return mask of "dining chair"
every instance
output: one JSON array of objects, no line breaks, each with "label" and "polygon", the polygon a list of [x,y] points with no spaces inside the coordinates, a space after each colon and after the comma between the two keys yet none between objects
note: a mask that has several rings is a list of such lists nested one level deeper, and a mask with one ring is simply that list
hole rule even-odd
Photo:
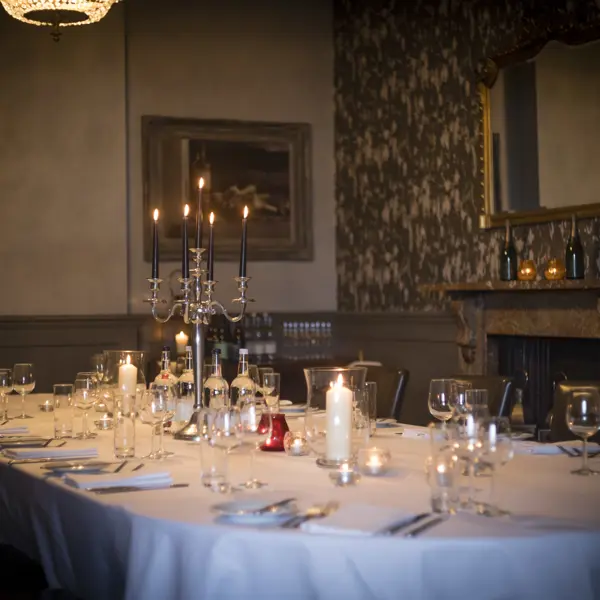
[{"label": "dining chair", "polygon": [[470,375],[461,374],[454,377],[455,380],[471,383],[474,389],[484,389],[488,390],[489,398],[489,411],[492,416],[510,417],[516,398],[514,383],[512,378],[504,376]]},{"label": "dining chair", "polygon": [[[553,399],[553,404],[548,418],[550,429],[550,441],[555,442],[570,440],[581,440],[571,432],[566,421],[566,412],[568,403],[574,388],[589,387],[596,389],[600,393],[600,381],[583,381],[565,380],[556,383]],[[590,438],[590,441],[600,443],[600,432]]]}]

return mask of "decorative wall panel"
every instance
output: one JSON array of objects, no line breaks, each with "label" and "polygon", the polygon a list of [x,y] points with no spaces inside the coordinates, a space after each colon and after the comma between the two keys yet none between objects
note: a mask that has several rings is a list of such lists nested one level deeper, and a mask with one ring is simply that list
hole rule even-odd
[{"label": "decorative wall panel", "polygon": [[[506,51],[527,39],[539,37],[546,27],[561,24],[585,25],[600,18],[600,8],[594,0],[548,2],[517,0],[486,2],[474,0],[384,0],[369,2],[335,0],[335,105],[337,188],[337,264],[339,309],[360,311],[440,309],[442,301],[423,296],[418,289],[420,283],[468,281],[497,278],[502,231],[479,231],[478,217],[483,208],[480,161],[480,110],[475,75],[480,59]],[[569,227],[564,222],[514,228],[516,246],[521,257],[532,257],[542,267],[549,257],[562,256]],[[587,272],[594,277],[600,272],[599,247],[600,218],[580,222],[580,231],[587,255]]]}]

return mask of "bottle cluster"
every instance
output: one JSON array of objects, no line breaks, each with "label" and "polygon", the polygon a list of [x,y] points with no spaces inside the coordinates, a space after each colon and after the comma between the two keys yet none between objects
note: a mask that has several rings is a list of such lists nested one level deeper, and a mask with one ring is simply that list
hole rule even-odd
[{"label": "bottle cluster", "polygon": [[283,323],[282,342],[283,349],[282,358],[289,360],[304,360],[308,359],[313,360],[323,360],[331,358],[333,350],[332,345],[333,335],[331,322],[313,321],[287,321]]}]

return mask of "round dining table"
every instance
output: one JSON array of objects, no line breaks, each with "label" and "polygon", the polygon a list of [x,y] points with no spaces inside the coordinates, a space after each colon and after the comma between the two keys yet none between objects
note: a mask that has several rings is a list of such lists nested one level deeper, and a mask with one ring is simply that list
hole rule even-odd
[{"label": "round dining table", "polygon": [[[259,452],[256,461],[256,474],[269,485],[261,490],[218,493],[204,486],[200,478],[200,444],[165,438],[165,448],[175,453],[161,462],[132,458],[131,465],[144,464],[138,473],[169,472],[173,482],[190,485],[130,493],[99,494],[69,486],[40,463],[13,463],[0,456],[0,542],[15,546],[41,563],[51,586],[67,589],[84,600],[282,599],[364,600],[371,599],[462,599],[493,600],[557,598],[588,600],[600,599],[600,477],[580,477],[570,474],[580,459],[562,452],[538,454],[531,444],[518,448],[513,459],[497,472],[495,493],[498,504],[511,514],[493,519],[462,510],[416,536],[367,533],[358,536],[345,529],[331,530],[223,522],[213,507],[224,501],[268,493],[295,498],[299,510],[333,501],[354,514],[392,511],[411,516],[431,511],[431,492],[423,469],[431,446],[424,429],[409,426],[379,429],[368,443],[390,451],[392,458],[390,471],[378,477],[363,476],[356,485],[336,486],[327,469],[317,467],[314,456],[289,456],[282,452]],[[10,420],[6,426],[26,426],[32,435],[53,436],[53,415],[38,408],[51,396],[35,393],[26,400],[31,420]],[[88,440],[67,439],[64,449],[97,448],[99,458],[120,464],[113,454],[113,431],[107,430]],[[249,457],[236,449],[229,456],[229,480],[236,485],[248,477]],[[141,457],[150,451],[150,426],[136,423],[136,457]],[[482,498],[488,493],[489,477],[475,477],[475,490]],[[302,417],[297,414],[287,416],[290,430],[302,430]],[[17,414],[19,398],[10,396],[12,411]],[[600,470],[600,457],[589,459]]]}]

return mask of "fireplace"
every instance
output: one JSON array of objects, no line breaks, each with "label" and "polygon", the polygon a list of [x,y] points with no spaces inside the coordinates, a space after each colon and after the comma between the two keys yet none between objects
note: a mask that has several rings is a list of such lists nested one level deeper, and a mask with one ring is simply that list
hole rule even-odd
[{"label": "fireplace", "polygon": [[492,281],[469,283],[425,285],[421,289],[428,293],[440,293],[448,295],[457,320],[457,345],[460,371],[467,374],[481,374],[513,376],[527,372],[528,382],[524,392],[524,410],[526,422],[543,427],[552,404],[553,382],[559,378],[594,380],[600,380],[600,374],[597,367],[600,363],[600,280],[556,281],[510,282]]}]

